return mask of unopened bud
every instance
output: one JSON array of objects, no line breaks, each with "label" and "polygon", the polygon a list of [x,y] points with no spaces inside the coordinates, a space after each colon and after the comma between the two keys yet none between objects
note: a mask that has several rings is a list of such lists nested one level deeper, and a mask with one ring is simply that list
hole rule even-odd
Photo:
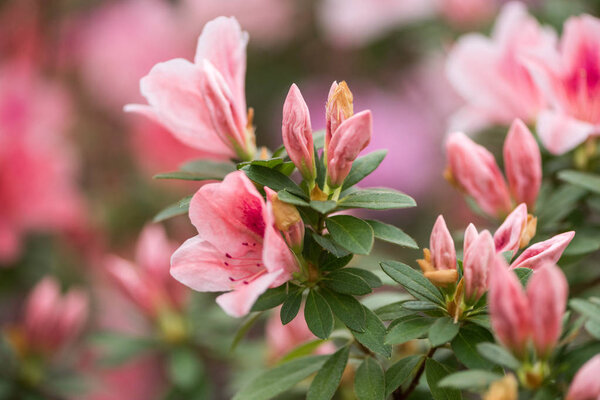
[{"label": "unopened bud", "polygon": [[483,400],[518,400],[518,383],[514,375],[508,374],[501,379],[496,381],[491,384],[487,392],[483,395]]}]

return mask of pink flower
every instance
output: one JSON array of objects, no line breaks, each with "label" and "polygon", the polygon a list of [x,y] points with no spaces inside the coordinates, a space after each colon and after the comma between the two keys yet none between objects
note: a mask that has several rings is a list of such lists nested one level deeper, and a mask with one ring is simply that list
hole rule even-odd
[{"label": "pink flower", "polygon": [[234,18],[220,17],[206,24],[199,38],[194,63],[181,59],[175,59],[157,64],[140,82],[141,92],[148,101],[149,105],[127,105],[126,111],[140,112],[156,120],[162,124],[184,143],[218,158],[228,158],[237,157],[244,160],[253,159],[255,151],[255,142],[251,111],[247,114],[244,85],[246,66],[246,48],[248,37]]},{"label": "pink flower", "polygon": [[600,134],[600,20],[590,15],[585,15],[578,17],[571,17],[565,22],[559,50],[554,50],[549,58],[535,54],[527,59],[529,67],[538,85],[545,93],[550,100],[552,108],[543,111],[539,116],[537,127],[538,134],[545,147],[553,154],[562,154],[576,147],[589,137]]},{"label": "pink flower", "polygon": [[50,355],[65,347],[79,335],[86,321],[88,314],[88,298],[83,292],[77,289],[71,289],[62,297],[58,283],[52,277],[46,277],[38,283],[28,297],[25,308],[24,332],[25,338],[25,351],[36,354],[40,353]]},{"label": "pink flower", "polygon": [[565,277],[560,268],[550,261],[539,268],[530,279],[527,286],[527,295],[531,310],[532,320],[532,339],[538,355],[545,356],[554,348],[560,336],[562,329],[562,321],[566,307],[568,292],[568,284]]},{"label": "pink flower", "polygon": [[520,249],[521,239],[526,228],[528,219],[527,206],[524,204],[520,204],[510,213],[494,234],[494,238],[495,248],[498,253],[502,253],[507,251],[511,251],[513,255]]},{"label": "pink flower", "polygon": [[326,122],[325,149],[327,149],[335,131],[344,121],[354,115],[353,102],[353,95],[345,81],[341,81],[339,85],[335,80],[330,88],[326,105]]},{"label": "pink flower", "polygon": [[582,366],[576,374],[569,388],[566,400],[597,400],[600,395],[600,381],[598,378],[598,373],[600,370],[600,354],[593,357]]},{"label": "pink flower", "polygon": [[283,109],[282,132],[283,141],[288,154],[306,181],[314,181],[316,176],[316,172],[313,141],[309,110],[297,86],[293,84],[290,89],[286,98]]},{"label": "pink flower", "polygon": [[449,55],[447,66],[447,74],[448,78],[460,95],[466,100],[467,104],[455,117],[453,130],[470,130],[474,127],[467,121],[475,119],[481,121],[483,125],[494,124],[510,124],[516,117],[528,122],[534,122],[538,114],[546,105],[545,97],[535,84],[522,59],[524,55],[534,52],[545,54],[550,52],[555,42],[555,33],[540,26],[534,18],[528,15],[524,4],[512,1],[504,6],[496,22],[491,39],[479,34],[471,34],[461,37]]},{"label": "pink flower", "polygon": [[440,3],[441,11],[442,15],[455,26],[464,29],[470,27],[475,27],[486,21],[495,14],[497,6],[496,1],[492,0],[442,0]]},{"label": "pink flower", "polygon": [[124,294],[151,318],[156,318],[160,312],[167,310],[176,311],[182,309],[186,302],[186,290],[182,285],[172,279],[169,273],[169,260],[176,246],[167,239],[164,229],[159,225],[148,225],[141,233],[136,249],[134,264],[118,256],[108,256],[105,262],[105,267],[113,281],[117,284]]},{"label": "pink flower", "polygon": [[204,185],[192,198],[189,215],[192,222],[198,231],[198,235],[187,240],[173,255],[171,261],[171,273],[174,278],[197,291],[229,291],[217,298],[217,303],[230,315],[237,317],[247,314],[258,296],[268,288],[278,286],[290,279],[292,273],[298,269],[296,260],[280,233],[274,227],[274,218],[269,209],[269,202],[266,203],[253,184],[242,171],[236,171],[228,175],[222,182]]},{"label": "pink flower", "polygon": [[510,267],[511,269],[518,268],[530,268],[536,270],[542,265],[548,262],[556,263],[560,258],[562,254],[575,235],[575,231],[570,231],[555,236],[545,241],[533,244],[522,252],[512,263]]},{"label": "pink flower", "polygon": [[[463,270],[465,297],[467,303],[474,303],[487,291],[489,270],[494,262],[496,262],[496,253],[493,239],[489,231],[484,230],[469,244],[464,253],[463,266]],[[467,237],[468,228],[464,238]]]},{"label": "pink flower", "polygon": [[456,254],[454,246],[454,242],[442,215],[439,215],[434,225],[430,238],[430,248],[423,249],[424,258],[416,260],[423,272],[424,276],[438,286],[443,287],[447,286],[456,282],[458,275],[456,267]]}]

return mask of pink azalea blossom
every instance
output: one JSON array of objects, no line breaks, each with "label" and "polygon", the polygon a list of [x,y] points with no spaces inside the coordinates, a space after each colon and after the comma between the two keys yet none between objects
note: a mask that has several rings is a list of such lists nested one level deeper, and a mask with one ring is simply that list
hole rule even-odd
[{"label": "pink azalea blossom", "polygon": [[545,55],[551,52],[556,40],[554,32],[541,26],[532,16],[528,15],[525,5],[519,2],[510,2],[503,7],[494,27],[491,38],[478,34],[470,34],[462,36],[449,54],[447,65],[447,77],[458,92],[468,104],[456,114],[451,125],[451,130],[473,130],[489,124],[510,124],[516,117],[528,122],[534,122],[538,114],[546,105],[546,98],[536,85],[523,60],[524,55],[534,52]]},{"label": "pink azalea blossom", "polygon": [[274,217],[269,208],[270,200],[266,203],[253,184],[241,170],[228,174],[222,182],[205,185],[195,194],[190,203],[190,219],[198,231],[198,235],[187,240],[173,255],[171,261],[171,273],[174,278],[197,291],[228,291],[217,298],[217,303],[230,315],[237,317],[247,314],[255,301],[267,288],[278,286],[292,278],[292,273],[298,269],[297,262],[281,235],[274,226]]},{"label": "pink azalea blossom", "polygon": [[575,231],[570,231],[555,236],[547,240],[533,244],[523,251],[512,263],[510,267],[511,269],[518,268],[530,268],[535,270],[544,264],[549,262],[556,263],[560,258],[562,254],[575,235]]},{"label": "pink azalea blossom", "polygon": [[598,374],[600,370],[600,354],[597,354],[585,363],[576,374],[569,388],[566,400],[597,400],[600,396],[600,381],[598,378]]},{"label": "pink azalea blossom", "polygon": [[463,270],[465,298],[468,303],[476,302],[487,290],[489,270],[495,261],[496,253],[493,239],[489,231],[484,230],[470,243],[464,254],[463,263]]},{"label": "pink azalea blossom", "polygon": [[245,160],[254,158],[255,148],[254,129],[252,125],[251,115],[246,108],[245,92],[246,48],[248,37],[234,18],[220,17],[206,24],[199,38],[194,63],[179,58],[156,64],[140,82],[141,91],[150,105],[127,105],[126,111],[140,112],[161,123],[185,144],[218,158],[230,158],[237,157]]},{"label": "pink azalea blossom", "polygon": [[442,0],[438,3],[441,10],[442,16],[454,26],[463,29],[477,26],[491,18],[495,13],[498,6],[497,0]]},{"label": "pink azalea blossom", "polygon": [[282,126],[282,136],[285,147],[290,158],[294,163],[305,179],[309,181],[315,181],[316,172],[312,131],[309,110],[297,86],[293,84],[289,91],[284,104]]},{"label": "pink azalea blossom", "polygon": [[587,15],[569,18],[565,23],[559,49],[555,49],[550,58],[536,54],[528,58],[528,65],[538,85],[550,99],[551,107],[543,111],[539,116],[537,127],[538,134],[545,147],[553,154],[562,154],[574,148],[585,141],[589,137],[600,134],[600,19]]}]

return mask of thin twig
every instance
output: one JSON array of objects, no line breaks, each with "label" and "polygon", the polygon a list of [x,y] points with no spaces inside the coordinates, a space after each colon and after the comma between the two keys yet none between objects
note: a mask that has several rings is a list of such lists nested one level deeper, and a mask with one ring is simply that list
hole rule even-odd
[{"label": "thin twig", "polygon": [[421,377],[424,371],[427,358],[431,358],[437,349],[439,347],[432,347],[429,351],[426,356],[423,360],[411,382],[407,389],[404,391],[402,391],[402,386],[398,387],[392,394],[392,398],[395,400],[403,400],[407,399],[414,390],[418,384]]}]

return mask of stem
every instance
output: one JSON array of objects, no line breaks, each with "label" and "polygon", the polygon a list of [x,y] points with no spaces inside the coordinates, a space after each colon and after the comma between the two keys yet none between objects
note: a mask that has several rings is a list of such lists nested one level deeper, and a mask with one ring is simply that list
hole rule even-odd
[{"label": "stem", "polygon": [[402,386],[398,387],[392,394],[392,398],[395,400],[403,400],[408,398],[410,394],[414,391],[424,371],[427,358],[431,358],[437,349],[439,347],[432,347],[429,351],[426,356],[423,360],[411,382],[406,391],[402,391]]}]

